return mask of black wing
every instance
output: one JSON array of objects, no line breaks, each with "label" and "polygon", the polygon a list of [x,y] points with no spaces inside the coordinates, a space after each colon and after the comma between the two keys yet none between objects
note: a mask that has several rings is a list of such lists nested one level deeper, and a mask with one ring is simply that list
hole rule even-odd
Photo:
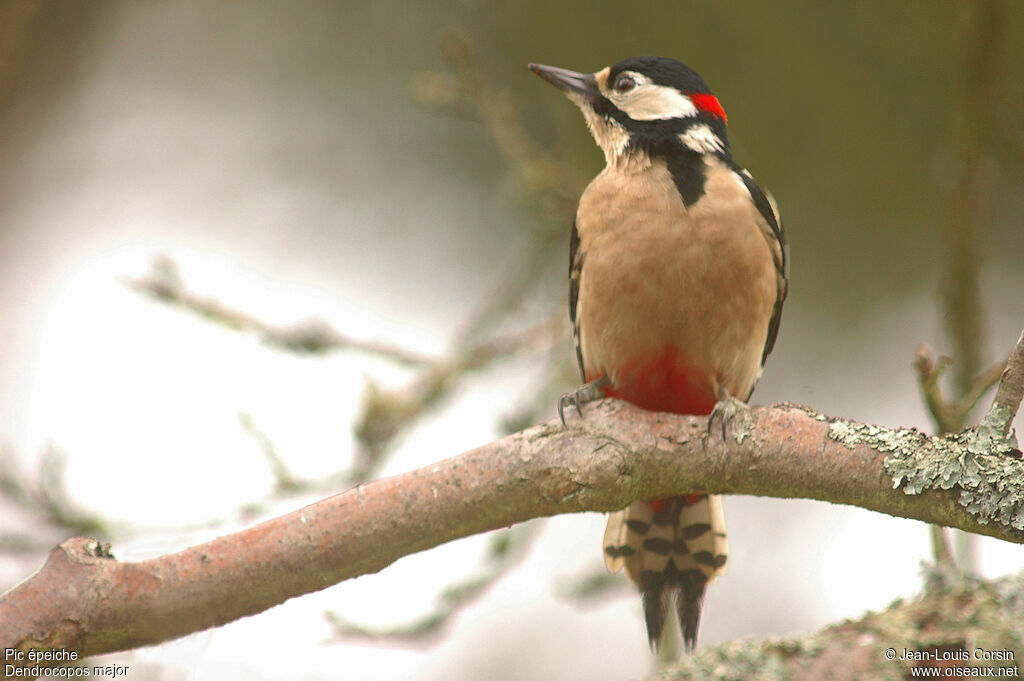
[{"label": "black wing", "polygon": [[573,337],[578,364],[582,381],[586,383],[586,376],[584,368],[581,344],[581,338],[580,321],[578,317],[578,303],[581,273],[583,261],[583,254],[579,249],[580,241],[575,219],[574,217],[570,238],[569,277],[570,282],[569,291],[569,315],[573,330]]},{"label": "black wing", "polygon": [[748,172],[738,166],[733,169],[742,180],[751,196],[756,207],[770,227],[771,235],[779,245],[778,254],[772,249],[775,259],[775,265],[778,276],[778,292],[769,326],[762,358],[762,366],[773,348],[778,334],[781,318],[782,308],[788,292],[789,278],[789,262],[788,245],[781,222],[766,195],[754,181]]}]

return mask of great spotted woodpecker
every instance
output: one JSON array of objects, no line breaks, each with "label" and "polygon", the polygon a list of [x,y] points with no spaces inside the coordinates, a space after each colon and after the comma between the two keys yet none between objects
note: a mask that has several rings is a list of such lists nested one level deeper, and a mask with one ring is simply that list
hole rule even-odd
[{"label": "great spotted woodpecker", "polygon": [[[775,205],[731,155],[723,108],[700,75],[677,60],[636,56],[589,75],[531,63],[530,69],[563,91],[582,111],[589,129],[605,156],[607,166],[587,187],[580,200],[570,239],[570,312],[577,358],[585,385],[559,402],[559,412],[598,396],[618,397],[645,409],[706,416],[730,399],[748,400],[775,342],[788,286],[786,238]],[[706,585],[725,571],[727,540],[720,496],[695,493],[634,504],[610,516],[604,540],[605,563],[612,573],[624,568],[641,592],[650,644],[657,647],[673,600],[687,649],[694,648]]]}]

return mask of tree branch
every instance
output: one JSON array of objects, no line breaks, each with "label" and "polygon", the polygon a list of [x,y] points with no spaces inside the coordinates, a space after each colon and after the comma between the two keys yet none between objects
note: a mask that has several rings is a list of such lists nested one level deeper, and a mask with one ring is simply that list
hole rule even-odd
[{"label": "tree branch", "polygon": [[289,514],[178,553],[134,563],[119,563],[95,541],[77,537],[55,548],[39,572],[0,598],[0,648],[77,650],[82,657],[156,643],[255,614],[287,600],[362,574],[377,572],[401,557],[462,537],[553,514],[620,509],[638,498],[657,498],[692,490],[822,500],[846,504],[1024,543],[1024,463],[1017,457],[968,451],[969,432],[939,439],[911,429],[893,430],[827,417],[795,405],[739,410],[729,420],[726,439],[703,418],[642,411],[620,401],[606,400],[588,407],[585,419],[564,427],[556,422],[545,423],[422,469],[362,485]]},{"label": "tree branch", "polygon": [[1023,330],[1001,374],[1000,381],[991,409],[985,420],[989,421],[991,416],[993,426],[997,428],[997,432],[1005,438],[1010,432],[1012,421],[1017,412],[1024,397],[1024,332]]}]

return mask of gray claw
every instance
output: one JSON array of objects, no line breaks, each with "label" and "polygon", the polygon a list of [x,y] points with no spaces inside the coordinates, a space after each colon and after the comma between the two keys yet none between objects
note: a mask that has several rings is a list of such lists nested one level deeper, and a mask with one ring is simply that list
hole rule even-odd
[{"label": "gray claw", "polygon": [[566,423],[564,411],[567,404],[575,401],[574,397],[572,393],[566,393],[561,395],[557,402],[557,412],[563,427]]},{"label": "gray claw", "polygon": [[721,418],[721,435],[724,442],[727,437],[727,431],[728,423],[736,413],[739,407],[747,405],[731,395],[725,394],[724,396],[720,395],[718,400],[708,418],[706,437],[710,437],[714,422],[717,418]]},{"label": "gray claw", "polygon": [[602,390],[609,382],[607,376],[603,376],[598,379],[589,383],[584,384],[572,392],[561,395],[557,404],[557,412],[563,426],[566,425],[564,412],[567,405],[574,405],[581,421],[583,417],[582,406],[583,403],[599,399],[604,396]]}]

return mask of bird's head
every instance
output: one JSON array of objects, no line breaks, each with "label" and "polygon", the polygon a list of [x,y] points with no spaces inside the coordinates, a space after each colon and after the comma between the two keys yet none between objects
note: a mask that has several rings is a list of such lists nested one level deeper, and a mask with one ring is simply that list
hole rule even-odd
[{"label": "bird's head", "polygon": [[697,153],[729,155],[729,147],[726,132],[726,113],[702,77],[684,64],[669,58],[644,56],[626,59],[590,75],[545,65],[529,64],[531,70],[563,91],[582,111],[592,135],[610,163],[632,150],[644,150],[650,153],[670,153],[673,148],[685,148]]}]

